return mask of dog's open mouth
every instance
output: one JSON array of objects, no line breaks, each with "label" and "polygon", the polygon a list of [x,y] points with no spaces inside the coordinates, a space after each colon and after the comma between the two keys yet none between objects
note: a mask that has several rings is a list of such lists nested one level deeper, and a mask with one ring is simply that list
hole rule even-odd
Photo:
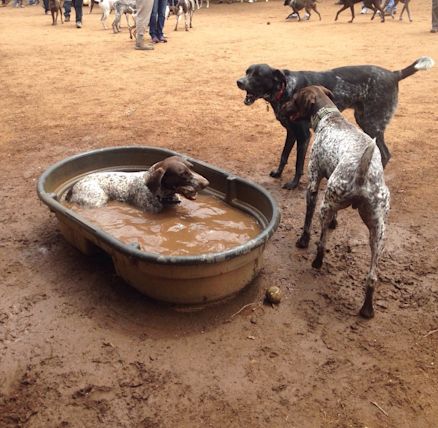
[{"label": "dog's open mouth", "polygon": [[244,104],[248,106],[253,104],[257,99],[258,97],[249,93],[248,92],[245,98],[244,103]]},{"label": "dog's open mouth", "polygon": [[190,186],[182,186],[177,189],[177,193],[181,194],[182,195],[186,198],[190,200],[195,200],[197,196],[197,192],[194,187]]}]

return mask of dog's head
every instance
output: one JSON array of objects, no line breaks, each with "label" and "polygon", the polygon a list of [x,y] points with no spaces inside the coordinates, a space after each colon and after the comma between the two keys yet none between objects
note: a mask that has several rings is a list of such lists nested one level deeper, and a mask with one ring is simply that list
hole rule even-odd
[{"label": "dog's head", "polygon": [[291,100],[285,103],[282,108],[281,113],[287,117],[292,121],[305,120],[309,120],[314,113],[320,108],[326,105],[334,106],[333,101],[333,92],[322,86],[308,86],[295,93]]},{"label": "dog's head", "polygon": [[280,91],[284,90],[286,86],[286,78],[284,74],[281,70],[273,68],[265,64],[253,64],[247,70],[245,76],[237,80],[237,85],[241,90],[245,90],[247,94],[244,101],[245,105],[252,105],[257,99],[262,98],[268,100],[273,100]]},{"label": "dog's head", "polygon": [[178,194],[192,200],[196,199],[197,193],[209,185],[209,181],[192,170],[193,165],[191,163],[179,156],[171,156],[155,164],[151,167],[146,175],[146,185],[153,194],[164,204],[171,204],[178,203],[179,199],[175,196]]}]

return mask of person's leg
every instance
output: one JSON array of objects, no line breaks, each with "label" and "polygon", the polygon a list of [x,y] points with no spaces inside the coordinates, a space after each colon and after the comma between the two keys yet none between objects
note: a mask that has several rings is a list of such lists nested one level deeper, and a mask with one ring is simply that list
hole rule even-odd
[{"label": "person's leg", "polygon": [[438,31],[438,0],[432,0],[432,27],[431,32],[437,33]]},{"label": "person's leg", "polygon": [[167,42],[167,40],[164,36],[164,27],[166,19],[166,14],[167,0],[158,0],[159,5],[158,6],[158,18],[157,22],[158,26],[157,30],[158,34],[158,37],[161,42]]},{"label": "person's leg", "polygon": [[144,45],[144,35],[145,31],[150,19],[152,8],[155,0],[136,0],[136,7],[137,11],[136,20],[136,31],[137,29],[136,38],[136,43],[135,48],[139,50],[153,50],[153,45]]},{"label": "person's leg", "polygon": [[158,25],[157,27],[158,21],[158,14],[159,0],[154,0],[154,1],[149,22],[149,33],[153,42],[158,39],[159,36],[158,31]]},{"label": "person's leg", "polygon": [[82,26],[82,16],[83,0],[74,0],[75,15],[75,19],[77,28],[81,28]]},{"label": "person's leg", "polygon": [[[64,10],[65,22],[69,22],[70,21],[71,5],[71,0],[65,0],[64,3]],[[44,0],[45,3],[49,1],[50,0]]]}]

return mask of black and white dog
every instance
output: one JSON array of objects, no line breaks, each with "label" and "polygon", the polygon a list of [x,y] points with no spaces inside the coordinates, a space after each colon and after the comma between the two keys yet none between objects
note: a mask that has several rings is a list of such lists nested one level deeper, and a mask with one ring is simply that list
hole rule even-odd
[{"label": "black and white dog", "polygon": [[178,0],[175,7],[173,11],[176,16],[176,20],[175,31],[177,31],[179,21],[182,15],[184,15],[185,25],[185,31],[189,31],[189,28],[192,28],[192,23],[193,15],[196,9],[196,5],[195,0]]},{"label": "black and white dog", "polygon": [[128,17],[128,14],[134,16],[134,21],[135,23],[136,7],[136,0],[118,0],[114,2],[115,18],[112,24],[113,32],[116,33],[120,32],[120,22],[122,14],[125,14],[127,22],[128,28],[129,29],[131,38],[132,38],[131,32],[135,25],[133,26],[130,25]]},{"label": "black and white dog", "polygon": [[371,65],[353,66],[342,67],[322,72],[308,71],[293,71],[276,69],[264,64],[251,65],[247,70],[245,76],[237,80],[237,87],[247,92],[244,102],[248,106],[252,104],[258,99],[263,99],[271,105],[277,118],[287,131],[286,141],[282,152],[278,168],[272,171],[270,175],[275,178],[280,177],[286,165],[293,146],[297,140],[297,148],[296,169],[294,178],[282,187],[292,189],[298,186],[303,170],[306,153],[310,137],[309,125],[308,121],[292,121],[281,113],[282,106],[299,90],[310,85],[321,85],[333,92],[334,102],[340,111],[349,108],[354,109],[354,115],[357,123],[370,137],[375,138],[381,153],[383,167],[387,164],[391,156],[389,151],[384,141],[384,132],[396,109],[398,98],[398,82],[421,70],[429,69],[434,65],[434,61],[429,57],[421,57],[409,66],[399,71],[390,71],[380,67]]}]

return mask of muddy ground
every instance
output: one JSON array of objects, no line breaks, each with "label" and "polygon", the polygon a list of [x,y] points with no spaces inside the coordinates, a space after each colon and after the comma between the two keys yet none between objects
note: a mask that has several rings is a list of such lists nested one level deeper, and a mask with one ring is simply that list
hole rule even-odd
[{"label": "muddy ground", "polygon": [[[294,247],[303,223],[306,176],[297,190],[285,191],[280,186],[293,175],[294,154],[281,181],[267,176],[278,161],[285,133],[262,100],[247,108],[235,82],[250,64],[262,62],[290,69],[325,69],[341,65],[372,63],[397,71],[424,54],[438,59],[438,35],[430,33],[430,1],[411,2],[414,22],[391,20],[384,24],[359,15],[351,25],[346,11],[335,24],[333,18],[338,6],[325,0],[319,4],[323,21],[286,22],[288,11],[281,2],[216,4],[195,13],[193,30],[173,32],[174,16],[166,28],[170,43],[157,45],[155,52],[136,52],[126,30],[116,35],[101,29],[97,7],[91,16],[85,8],[84,27],[78,31],[72,22],[52,27],[40,7],[0,8],[1,121],[0,298],[0,427],[434,427],[438,426],[438,332],[437,119],[438,68],[416,74],[400,83],[400,105],[385,135],[393,155],[385,175],[393,197],[386,249],[380,268],[380,284],[376,297],[376,317],[368,322],[356,316],[363,299],[363,284],[369,261],[366,230],[356,213],[347,209],[339,215],[340,227],[329,236],[327,260],[320,273],[311,268],[315,239],[307,252]],[[54,215],[36,198],[36,180],[48,166],[70,155],[96,148],[125,145],[148,145],[166,147],[210,163],[261,184],[274,194],[282,211],[282,223],[267,248],[264,269],[255,282],[234,298],[199,311],[159,304],[136,292],[116,277],[110,259],[83,256],[62,239]],[[265,289],[272,284],[280,286],[285,296],[276,308],[262,304]]]}]

